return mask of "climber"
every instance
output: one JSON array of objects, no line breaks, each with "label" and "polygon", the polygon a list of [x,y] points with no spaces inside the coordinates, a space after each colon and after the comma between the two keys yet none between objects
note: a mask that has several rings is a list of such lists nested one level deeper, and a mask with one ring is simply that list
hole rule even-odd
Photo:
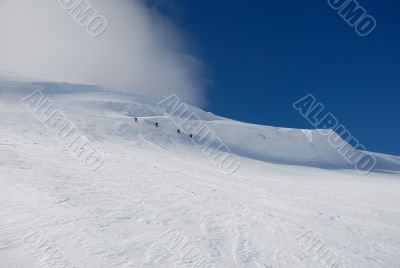
[{"label": "climber", "polygon": [[189,137],[192,138],[193,138],[193,134],[190,134]]},{"label": "climber", "polygon": [[135,123],[139,122],[138,121],[138,118],[136,117],[134,117]]},{"label": "climber", "polygon": [[159,123],[157,121],[155,124],[156,128],[160,127],[159,126]]},{"label": "climber", "polygon": [[180,134],[181,133],[180,129],[177,129],[177,133]]}]

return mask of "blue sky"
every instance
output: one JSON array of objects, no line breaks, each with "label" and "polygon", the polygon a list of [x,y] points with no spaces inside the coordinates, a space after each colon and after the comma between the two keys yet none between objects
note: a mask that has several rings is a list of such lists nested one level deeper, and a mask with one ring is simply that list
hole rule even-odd
[{"label": "blue sky", "polygon": [[400,3],[395,0],[360,0],[359,2],[377,21],[377,28],[368,37],[361,37],[329,6],[327,1],[294,1],[282,0],[276,1],[254,0],[250,1],[205,0],[201,1],[175,1],[173,9],[166,9],[195,45],[194,51],[204,63],[210,83],[208,88],[206,109],[219,115],[247,122],[268,125],[298,128],[310,128],[309,123],[300,116],[292,107],[292,103],[307,94],[314,94],[368,150],[400,155],[399,139],[400,135],[400,17],[398,13]]}]

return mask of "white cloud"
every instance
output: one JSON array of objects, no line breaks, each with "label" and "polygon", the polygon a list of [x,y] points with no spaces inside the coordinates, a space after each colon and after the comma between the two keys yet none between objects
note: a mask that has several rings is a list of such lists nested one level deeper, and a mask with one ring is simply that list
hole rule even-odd
[{"label": "white cloud", "polygon": [[179,95],[185,100],[198,105],[202,103],[204,81],[201,62],[195,57],[188,53],[182,36],[172,22],[154,9],[148,8],[141,0],[88,0],[108,22],[108,29],[99,37],[95,38],[90,36],[71,16],[66,10],[61,7],[58,0],[0,0],[0,69],[25,74],[31,76],[104,85],[120,90],[149,92],[153,94],[164,95],[175,93]]}]

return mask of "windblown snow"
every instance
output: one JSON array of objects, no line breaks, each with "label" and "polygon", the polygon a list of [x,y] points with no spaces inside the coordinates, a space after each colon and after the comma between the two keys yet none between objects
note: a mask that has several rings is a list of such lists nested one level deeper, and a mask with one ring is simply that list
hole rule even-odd
[{"label": "windblown snow", "polygon": [[[0,267],[221,267],[400,267],[400,157],[371,153],[377,160],[376,169],[367,175],[358,174],[318,130],[301,130],[248,124],[220,117],[193,107],[189,109],[240,158],[241,166],[234,174],[226,175],[205,156],[186,134],[177,132],[177,125],[156,106],[162,98],[139,94],[123,93],[95,86],[58,82],[39,81],[2,74],[0,81]],[[104,158],[104,162],[98,169],[91,171],[61,143],[54,133],[49,129],[22,104],[21,100],[36,91],[40,92],[88,138]]]}]

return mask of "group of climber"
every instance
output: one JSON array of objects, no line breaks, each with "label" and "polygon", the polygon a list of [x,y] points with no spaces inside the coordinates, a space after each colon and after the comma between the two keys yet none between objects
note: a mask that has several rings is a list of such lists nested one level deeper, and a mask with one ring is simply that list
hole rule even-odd
[{"label": "group of climber", "polygon": [[[159,123],[157,122],[155,122],[155,127],[158,128],[159,128]],[[138,123],[138,119],[139,118],[135,117],[134,118],[135,123]],[[181,134],[181,130],[179,129],[177,129],[177,133],[180,134]],[[193,134],[189,134],[189,137],[192,138],[193,138]]]}]

